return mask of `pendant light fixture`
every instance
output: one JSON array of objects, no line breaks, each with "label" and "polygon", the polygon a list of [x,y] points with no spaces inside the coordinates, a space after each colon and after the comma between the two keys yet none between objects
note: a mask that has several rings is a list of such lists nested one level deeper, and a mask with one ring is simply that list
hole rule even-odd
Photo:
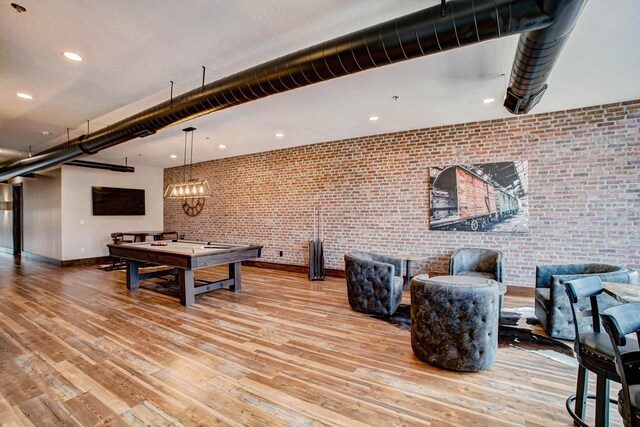
[{"label": "pendant light fixture", "polygon": [[[164,194],[164,198],[171,199],[197,199],[211,197],[211,191],[207,180],[197,179],[192,177],[193,147],[193,132],[197,129],[193,127],[189,127],[182,130],[185,132],[184,158],[183,169],[183,181],[178,183],[168,185]],[[188,167],[186,162],[187,152],[187,142],[189,133],[191,137],[190,161]],[[189,172],[187,180],[187,168]]]}]

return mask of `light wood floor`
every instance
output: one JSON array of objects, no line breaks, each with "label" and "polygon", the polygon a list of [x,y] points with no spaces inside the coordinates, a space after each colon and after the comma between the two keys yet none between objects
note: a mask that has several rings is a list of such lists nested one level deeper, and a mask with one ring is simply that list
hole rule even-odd
[{"label": "light wood floor", "polygon": [[[90,267],[61,268],[0,254],[0,424],[5,425],[242,425],[259,426],[290,425],[303,426],[326,425],[357,426],[418,425],[531,426],[572,425],[563,405],[567,396],[573,393],[576,368],[517,348],[501,348],[494,368],[480,373],[453,373],[432,367],[413,357],[409,332],[350,310],[343,278],[310,283],[303,275],[243,266],[243,289],[238,294],[223,290],[197,297],[197,304],[185,309],[176,299],[149,290],[127,291],[122,271],[106,272]],[[532,305],[532,299],[506,296],[505,306]],[[197,275],[213,277],[224,274],[224,269],[212,269]],[[612,425],[620,422],[612,405]]]}]

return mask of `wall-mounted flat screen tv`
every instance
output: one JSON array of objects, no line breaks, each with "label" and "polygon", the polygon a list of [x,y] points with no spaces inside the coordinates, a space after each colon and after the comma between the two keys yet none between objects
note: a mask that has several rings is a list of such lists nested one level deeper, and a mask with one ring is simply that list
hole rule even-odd
[{"label": "wall-mounted flat screen tv", "polygon": [[135,189],[104,187],[92,187],[93,216],[124,216],[145,215],[145,189]]}]

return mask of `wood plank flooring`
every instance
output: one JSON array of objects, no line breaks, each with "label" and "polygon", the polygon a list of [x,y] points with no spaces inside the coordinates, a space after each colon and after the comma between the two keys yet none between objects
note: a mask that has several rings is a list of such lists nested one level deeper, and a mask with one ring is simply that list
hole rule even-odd
[{"label": "wood plank flooring", "polygon": [[[412,353],[409,332],[351,310],[347,302],[344,278],[310,283],[304,275],[243,266],[243,288],[238,294],[222,290],[197,297],[195,306],[183,307],[175,298],[150,290],[127,291],[124,271],[103,272],[93,267],[56,267],[0,253],[0,425],[108,425],[357,426],[420,425],[443,426],[572,426],[563,404],[567,396],[574,393],[576,368],[517,348],[501,348],[494,368],[481,373],[457,373],[437,369],[418,360]],[[197,277],[215,279],[226,275],[226,265],[196,273]],[[533,299],[506,295],[505,306],[532,305]],[[611,407],[612,426],[620,423],[615,407]]]}]

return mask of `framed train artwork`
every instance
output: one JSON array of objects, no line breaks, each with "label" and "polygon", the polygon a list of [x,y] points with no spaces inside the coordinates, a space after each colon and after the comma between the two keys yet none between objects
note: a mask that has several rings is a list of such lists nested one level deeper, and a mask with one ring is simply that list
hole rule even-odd
[{"label": "framed train artwork", "polygon": [[528,207],[528,161],[513,161],[493,163],[468,165],[456,165],[430,168],[430,230],[454,230],[458,231],[524,233],[528,231],[529,218]]}]

